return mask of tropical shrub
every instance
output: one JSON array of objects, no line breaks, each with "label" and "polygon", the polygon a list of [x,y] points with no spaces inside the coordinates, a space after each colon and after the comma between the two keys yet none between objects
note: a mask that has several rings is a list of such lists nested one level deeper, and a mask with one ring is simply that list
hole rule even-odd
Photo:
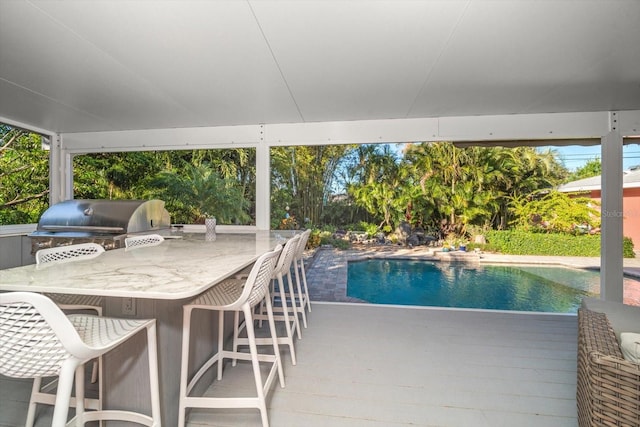
[{"label": "tropical shrub", "polygon": [[557,191],[552,191],[539,197],[539,193],[529,197],[513,198],[509,205],[514,215],[513,225],[517,228],[526,231],[535,231],[547,233],[579,233],[579,226],[585,224],[596,229],[600,224],[600,212],[592,206],[596,203],[593,199],[582,197],[571,197],[565,193],[561,193]]},{"label": "tropical shrub", "polygon": [[348,240],[341,239],[337,239],[333,237],[333,232],[325,230],[315,230],[311,232],[310,241],[314,236],[314,239],[319,240],[319,245],[330,245],[336,248],[341,249],[347,249],[351,246]]},{"label": "tropical shrub", "polygon": [[321,234],[320,230],[316,229],[313,229],[310,234],[307,242],[306,249],[311,249],[319,247],[321,244]]},{"label": "tropical shrub", "polygon": [[476,249],[487,252],[500,252],[500,248],[496,246],[489,243],[472,243],[474,242],[470,243],[466,246],[467,250],[467,252],[472,252]]},{"label": "tropical shrub", "polygon": [[[546,234],[516,230],[511,231],[489,231],[486,235],[488,243],[494,249],[504,254],[525,255],[579,256],[592,257],[599,257],[601,248],[600,241],[600,235],[577,235],[556,233]],[[633,241],[625,236],[623,243],[623,257],[628,258],[635,257],[633,250]]]},{"label": "tropical shrub", "polygon": [[296,220],[295,217],[286,217],[288,218],[283,218],[280,222],[277,228],[277,229],[282,230],[291,230],[298,229],[298,225]]},{"label": "tropical shrub", "polygon": [[375,237],[379,230],[379,228],[377,224],[370,223],[363,221],[361,221],[359,225],[360,229],[364,231],[367,235],[368,238],[372,238]]},{"label": "tropical shrub", "polygon": [[635,257],[634,246],[632,239],[628,237],[623,237],[623,258],[633,258]]},{"label": "tropical shrub", "polygon": [[338,249],[340,249],[345,250],[350,248],[351,247],[351,243],[347,240],[341,239],[336,239],[330,236],[326,236],[321,238],[321,244],[324,245],[330,245]]},{"label": "tropical shrub", "polygon": [[181,166],[181,173],[178,173],[178,169],[161,171],[155,178],[150,181],[155,196],[167,200],[167,209],[173,212],[181,212],[185,217],[179,222],[192,223],[203,223],[206,217],[215,216],[220,224],[246,224],[252,220],[247,213],[248,202],[244,197],[242,190],[236,181],[220,177],[216,170],[207,164],[194,165],[186,162]]}]

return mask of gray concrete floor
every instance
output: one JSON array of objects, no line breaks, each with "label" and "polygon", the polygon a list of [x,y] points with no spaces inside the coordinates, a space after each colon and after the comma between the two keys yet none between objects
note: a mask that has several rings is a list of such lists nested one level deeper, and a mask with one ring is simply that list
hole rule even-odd
[{"label": "gray concrete floor", "polygon": [[[523,426],[550,427],[577,426],[575,397],[576,381],[577,322],[575,315],[529,314],[490,311],[375,306],[363,304],[315,303],[309,317],[309,327],[303,330],[303,338],[296,341],[298,364],[292,367],[287,350],[281,350],[284,361],[286,387],[273,386],[268,404],[271,426],[340,427],[366,426],[393,427],[408,426],[477,427]],[[259,426],[258,410],[211,410],[190,410],[188,427],[211,426]],[[226,366],[223,381],[213,381],[206,395],[223,396],[243,390],[246,395],[253,393],[249,365]]]}]

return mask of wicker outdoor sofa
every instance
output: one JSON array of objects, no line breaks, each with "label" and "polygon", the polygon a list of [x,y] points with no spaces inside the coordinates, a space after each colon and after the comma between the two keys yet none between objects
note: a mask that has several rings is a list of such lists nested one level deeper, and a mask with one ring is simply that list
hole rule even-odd
[{"label": "wicker outdoor sofa", "polygon": [[624,359],[619,344],[620,332],[640,332],[640,307],[623,306],[617,303],[588,299],[578,311],[577,402],[579,427],[612,426],[640,426],[640,365]]}]

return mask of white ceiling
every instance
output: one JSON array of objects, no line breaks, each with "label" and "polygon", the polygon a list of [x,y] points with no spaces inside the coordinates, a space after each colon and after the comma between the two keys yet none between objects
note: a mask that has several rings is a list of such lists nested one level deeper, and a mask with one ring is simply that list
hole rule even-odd
[{"label": "white ceiling", "polygon": [[530,0],[420,1],[300,0],[138,1],[0,0],[0,117],[58,133],[251,124],[461,116],[497,114],[640,110],[640,1],[544,1]]}]

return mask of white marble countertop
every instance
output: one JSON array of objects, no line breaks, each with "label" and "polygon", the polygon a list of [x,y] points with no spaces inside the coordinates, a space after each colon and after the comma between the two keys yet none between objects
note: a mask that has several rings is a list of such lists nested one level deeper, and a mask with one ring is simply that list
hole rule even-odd
[{"label": "white marble countertop", "polygon": [[294,233],[289,231],[259,231],[254,233],[232,234],[218,233],[215,241],[207,241],[202,233],[185,234],[179,233],[169,237],[159,246],[145,247],[128,250],[124,249],[109,250],[94,259],[43,266],[32,265],[0,270],[0,291],[25,291],[159,299],[182,299],[198,295],[218,282],[251,264],[262,254],[285,242]]}]

